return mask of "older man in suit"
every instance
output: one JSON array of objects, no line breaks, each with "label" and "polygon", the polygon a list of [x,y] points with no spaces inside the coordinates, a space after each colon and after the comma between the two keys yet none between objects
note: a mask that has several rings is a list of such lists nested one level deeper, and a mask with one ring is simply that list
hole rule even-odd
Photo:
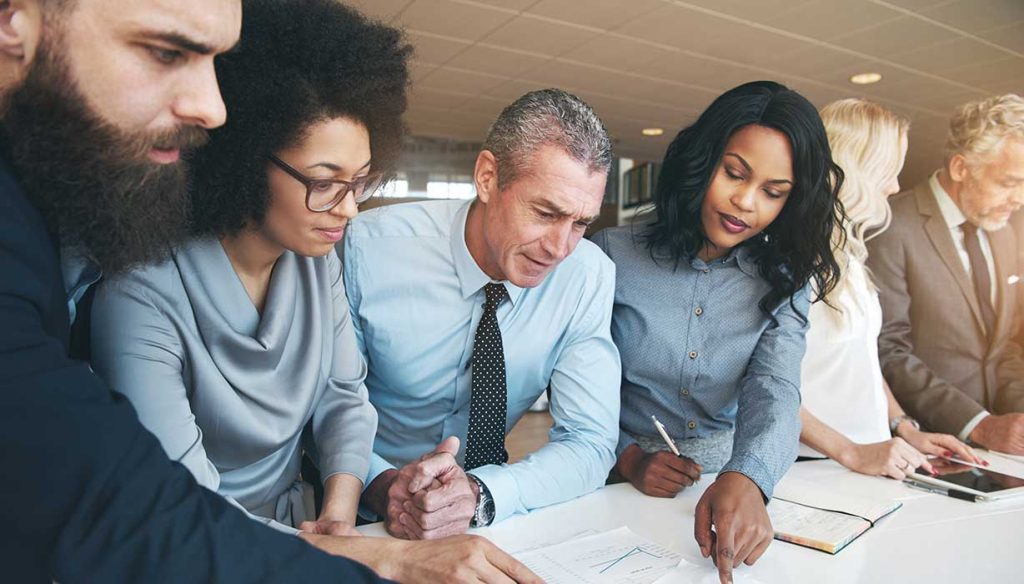
[{"label": "older man in suit", "polygon": [[1024,203],[1024,98],[1010,94],[964,105],[952,118],[943,167],[915,189],[892,198],[893,227],[869,243],[869,263],[879,287],[885,321],[878,341],[882,370],[894,394],[908,412],[932,430],[951,433],[994,450],[1024,455],[1024,358],[1014,337],[1017,315],[1018,253],[1015,233],[1007,225],[1012,213]]}]

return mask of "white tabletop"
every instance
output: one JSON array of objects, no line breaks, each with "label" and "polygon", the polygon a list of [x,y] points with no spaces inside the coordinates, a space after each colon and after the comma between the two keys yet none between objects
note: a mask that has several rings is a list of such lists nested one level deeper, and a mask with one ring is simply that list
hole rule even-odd
[{"label": "white tabletop", "polygon": [[[829,460],[795,463],[786,476],[814,483],[839,493],[897,499],[904,503],[903,507],[884,519],[835,556],[777,540],[754,567],[742,566],[737,570],[737,584],[748,579],[766,583],[783,582],[848,583],[885,581],[902,582],[1024,582],[1024,499],[978,504],[914,490],[894,480],[856,474]],[[710,561],[702,558],[693,538],[694,508],[701,494],[715,477],[706,474],[699,483],[670,500],[647,497],[627,484],[608,486],[578,499],[508,519],[494,526],[470,531],[487,537],[511,554],[542,545],[555,544],[587,531],[604,531],[626,525],[641,536],[674,549],[690,562],[706,564],[708,577],[716,573]],[[365,535],[388,536],[380,523],[359,528]]]}]

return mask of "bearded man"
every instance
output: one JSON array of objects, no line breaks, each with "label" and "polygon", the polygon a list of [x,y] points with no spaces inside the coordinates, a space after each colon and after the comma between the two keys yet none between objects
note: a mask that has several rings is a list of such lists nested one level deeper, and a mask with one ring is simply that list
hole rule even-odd
[{"label": "bearded man", "polygon": [[[257,582],[376,582],[380,579],[363,565],[318,551],[299,538],[277,532],[251,520],[216,493],[199,487],[184,466],[169,461],[156,438],[143,429],[126,399],[109,391],[84,363],[69,357],[72,324],[88,315],[79,303],[97,279],[161,257],[185,233],[187,173],[181,155],[204,141],[206,131],[224,123],[226,115],[216,81],[213,59],[238,41],[242,6],[241,0],[0,0],[0,406],[0,466],[3,470],[0,513],[0,564],[5,582]],[[430,581],[432,572],[476,576],[479,570],[495,570],[487,560],[513,561],[482,538],[465,538],[432,545],[354,537],[335,546],[407,581]]]}]

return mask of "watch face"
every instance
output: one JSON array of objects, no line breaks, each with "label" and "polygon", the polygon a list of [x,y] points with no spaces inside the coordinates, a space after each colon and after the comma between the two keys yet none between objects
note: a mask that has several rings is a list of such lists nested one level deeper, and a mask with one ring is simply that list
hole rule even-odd
[{"label": "watch face", "polygon": [[480,525],[485,526],[491,523],[495,514],[495,506],[492,498],[487,497],[483,504],[479,514],[480,516],[479,521]]}]

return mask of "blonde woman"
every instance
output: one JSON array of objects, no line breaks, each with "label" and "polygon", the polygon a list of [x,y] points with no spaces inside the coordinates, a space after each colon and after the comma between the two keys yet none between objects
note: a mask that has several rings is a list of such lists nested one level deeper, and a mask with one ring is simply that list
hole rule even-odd
[{"label": "blonde woman", "polygon": [[882,319],[878,293],[864,264],[868,256],[864,241],[886,229],[891,216],[887,198],[899,191],[898,176],[907,153],[909,121],[876,104],[858,99],[845,99],[828,104],[821,112],[835,161],[846,174],[839,195],[848,215],[848,222],[838,227],[833,239],[834,255],[842,267],[841,280],[825,301],[812,304],[801,378],[801,456],[810,457],[828,456],[854,471],[900,479],[919,466],[931,470],[925,455],[954,454],[980,463],[969,448],[951,435],[922,432],[914,420],[906,416],[884,380],[878,360],[877,345]]}]

